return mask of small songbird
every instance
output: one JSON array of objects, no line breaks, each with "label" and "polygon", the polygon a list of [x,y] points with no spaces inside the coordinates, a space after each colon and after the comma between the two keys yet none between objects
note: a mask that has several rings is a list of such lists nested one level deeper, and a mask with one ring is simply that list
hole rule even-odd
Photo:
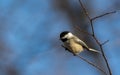
[{"label": "small songbird", "polygon": [[96,53],[100,53],[100,52],[94,49],[88,47],[85,43],[86,42],[84,42],[78,38],[78,37],[74,35],[70,32],[69,31],[65,31],[60,34],[60,39],[63,43],[63,45],[62,46],[67,50],[71,52],[75,55],[77,55],[85,49],[89,51],[96,52]]}]

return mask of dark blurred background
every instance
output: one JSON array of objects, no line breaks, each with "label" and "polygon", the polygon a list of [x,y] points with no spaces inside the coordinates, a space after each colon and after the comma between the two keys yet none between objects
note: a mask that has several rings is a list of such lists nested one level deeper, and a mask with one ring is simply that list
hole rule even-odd
[{"label": "dark blurred background", "polygon": [[[90,24],[88,20],[81,9],[81,7],[78,0],[0,0],[0,75],[104,75],[103,73],[96,69],[92,66],[78,58],[74,56],[70,53],[64,50],[65,49],[61,47],[62,42],[59,40],[59,34],[63,31],[67,30],[72,32],[74,33],[87,43],[90,47],[97,49],[99,49],[92,37],[89,36],[79,31],[79,28],[83,30],[87,31],[91,33]],[[95,33],[100,41],[103,42],[107,40],[111,40],[108,43],[103,46],[104,47],[104,51],[110,65],[113,75],[120,75],[120,64],[119,66],[120,60],[119,50],[120,48],[120,11],[117,11],[117,13],[108,15],[98,19],[94,21]],[[112,11],[120,9],[120,1],[118,0],[82,0],[91,17],[92,17]],[[85,51],[80,54],[80,55],[99,66],[104,70],[107,71],[107,69],[103,59],[100,55],[98,55]]]}]

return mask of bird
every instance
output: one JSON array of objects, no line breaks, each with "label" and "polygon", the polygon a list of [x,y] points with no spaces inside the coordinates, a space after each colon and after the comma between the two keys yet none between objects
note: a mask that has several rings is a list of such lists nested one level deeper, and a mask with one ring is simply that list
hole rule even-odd
[{"label": "bird", "polygon": [[63,43],[63,45],[62,46],[67,50],[72,53],[74,54],[72,55],[77,55],[81,53],[83,50],[84,52],[84,48],[85,49],[92,52],[99,53],[101,52],[99,51],[98,51],[87,46],[87,44],[80,39],[72,33],[69,31],[64,31],[60,33],[60,39]]}]

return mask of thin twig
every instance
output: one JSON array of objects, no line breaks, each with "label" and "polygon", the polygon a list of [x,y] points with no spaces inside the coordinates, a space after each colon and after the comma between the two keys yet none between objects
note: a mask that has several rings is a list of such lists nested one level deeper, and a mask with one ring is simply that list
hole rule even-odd
[{"label": "thin twig", "polygon": [[107,40],[100,45],[104,45],[110,41],[108,40]]},{"label": "thin twig", "polygon": [[112,73],[107,59],[104,53],[102,45],[99,45],[102,53],[102,55],[106,63],[109,73],[109,75],[112,75]]},{"label": "thin twig", "polygon": [[79,2],[84,12],[88,18],[89,19],[92,32],[92,36],[96,42],[99,46],[101,50],[102,54],[103,57],[107,66],[109,73],[109,75],[112,75],[112,73],[108,62],[103,50],[102,45],[104,45],[100,43],[96,37],[93,24],[93,20],[97,19],[98,18],[102,17],[109,14],[115,13],[116,11],[111,12],[103,14],[99,16],[97,16],[91,19],[91,18],[88,13],[86,9],[81,1],[82,0],[79,0]]},{"label": "thin twig", "polygon": [[[90,18],[89,20],[90,22],[90,26],[92,30],[93,38],[95,36],[94,29],[93,22]],[[96,42],[98,42],[97,39]]]},{"label": "thin twig", "polygon": [[101,17],[111,14],[118,12],[116,11],[111,11],[113,12],[108,12],[101,15],[97,16],[93,18],[90,19],[93,20],[94,20]]},{"label": "thin twig", "polygon": [[95,35],[95,33],[93,37],[96,42],[99,46],[102,53],[102,55],[106,63],[109,73],[109,75],[112,75],[112,73],[108,62],[103,50],[102,45],[98,40]]},{"label": "thin twig", "polygon": [[75,29],[76,29],[81,32],[87,34],[85,35],[89,35],[91,36],[93,35],[88,32],[81,29],[76,25],[74,25]]},{"label": "thin twig", "polygon": [[107,73],[102,69],[98,66],[94,64],[86,59],[79,55],[76,55],[84,61],[96,68],[100,70],[102,72],[107,75]]},{"label": "thin twig", "polygon": [[88,18],[89,19],[91,19],[88,12],[87,13],[86,9],[83,4],[81,0],[79,0],[79,2],[85,14]]},{"label": "thin twig", "polygon": [[[107,75],[107,73],[102,69],[98,66],[91,62],[79,55],[75,55],[77,56],[83,60],[84,61],[91,65],[102,72]],[[67,50],[73,54],[70,50],[68,50],[65,46],[61,45],[65,50]]]}]

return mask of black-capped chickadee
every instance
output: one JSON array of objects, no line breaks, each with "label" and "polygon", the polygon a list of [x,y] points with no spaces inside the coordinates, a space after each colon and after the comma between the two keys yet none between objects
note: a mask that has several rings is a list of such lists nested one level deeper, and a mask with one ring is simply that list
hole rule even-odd
[{"label": "black-capped chickadee", "polygon": [[68,31],[65,31],[60,34],[60,39],[63,43],[63,45],[62,46],[66,49],[71,52],[75,55],[77,55],[84,50],[84,48],[89,51],[96,52],[96,53],[100,53],[100,52],[94,49],[90,48],[81,40],[76,36],[72,34],[72,33]]}]

